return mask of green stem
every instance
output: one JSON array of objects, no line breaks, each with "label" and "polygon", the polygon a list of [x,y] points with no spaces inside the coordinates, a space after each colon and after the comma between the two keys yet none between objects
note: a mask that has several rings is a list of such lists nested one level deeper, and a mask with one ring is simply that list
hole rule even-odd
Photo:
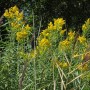
[{"label": "green stem", "polygon": [[22,90],[23,85],[23,81],[24,79],[27,66],[27,62],[24,62],[24,68],[23,66],[22,74],[19,80],[19,90]]},{"label": "green stem", "polygon": [[53,63],[53,86],[54,84],[53,90],[56,90],[56,84],[55,79],[54,76],[55,78],[54,73],[55,73],[54,70],[54,60]]},{"label": "green stem", "polygon": [[[33,21],[33,25],[34,35],[34,49],[35,51],[35,27],[34,16],[34,12],[32,8]],[[36,70],[35,59],[34,60],[34,74],[35,86],[35,90],[36,90]],[[34,52],[34,53],[35,53],[36,52]]]}]

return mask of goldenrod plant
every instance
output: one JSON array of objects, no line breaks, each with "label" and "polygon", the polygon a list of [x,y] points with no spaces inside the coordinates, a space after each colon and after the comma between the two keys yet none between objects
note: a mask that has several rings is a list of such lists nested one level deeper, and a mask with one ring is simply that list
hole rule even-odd
[{"label": "goldenrod plant", "polygon": [[[90,19],[87,20],[82,26],[82,34],[78,35],[78,37],[76,37],[76,32],[72,29],[70,29],[67,33],[67,28],[65,28],[66,21],[62,18],[58,18],[53,20],[53,22],[50,22],[46,28],[40,32],[39,36],[33,39],[36,44],[33,49],[31,45],[30,45],[34,30],[35,30],[34,24],[34,15],[33,18],[33,26],[30,25],[25,23],[24,19],[24,15],[22,11],[20,12],[18,7],[14,6],[5,11],[4,16],[7,20],[8,24],[6,28],[8,32],[8,37],[7,46],[2,53],[1,61],[2,59],[2,61],[0,73],[1,73],[0,80],[0,89],[3,90],[52,90],[89,90],[90,86],[89,87],[90,77],[90,51],[86,51],[89,46],[89,39],[87,36],[88,31],[89,33],[90,27]],[[84,58],[87,57],[87,54],[89,58]]]}]

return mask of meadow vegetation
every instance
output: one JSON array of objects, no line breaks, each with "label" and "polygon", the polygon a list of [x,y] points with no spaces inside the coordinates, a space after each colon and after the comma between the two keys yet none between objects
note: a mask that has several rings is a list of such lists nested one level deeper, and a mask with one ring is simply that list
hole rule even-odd
[{"label": "meadow vegetation", "polygon": [[[6,29],[8,33],[7,38],[8,39],[4,42],[5,46],[2,51],[1,53],[0,68],[0,90],[50,90],[89,90],[90,88],[90,58],[86,59],[84,58],[87,54],[89,58],[90,56],[90,42],[88,37],[87,36],[90,30],[90,18],[88,18],[82,26],[82,32],[83,33],[79,34],[71,28],[68,32],[66,26],[65,28],[66,22],[63,18],[54,18],[52,22],[48,23],[48,26],[43,30],[41,32],[37,30],[39,35],[35,36],[35,22],[33,12],[32,15],[32,25],[29,25],[29,24],[25,22],[23,12],[19,10],[18,6],[14,6],[5,11],[4,16],[7,20]],[[31,43],[31,42],[33,41],[33,47]]]}]

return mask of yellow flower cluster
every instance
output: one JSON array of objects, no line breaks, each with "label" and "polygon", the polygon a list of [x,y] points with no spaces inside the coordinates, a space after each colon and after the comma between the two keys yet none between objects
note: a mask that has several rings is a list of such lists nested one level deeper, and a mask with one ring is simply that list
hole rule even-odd
[{"label": "yellow flower cluster", "polygon": [[48,25],[48,30],[56,30],[56,25],[55,27],[51,21]]},{"label": "yellow flower cluster", "polygon": [[11,22],[11,27],[16,28],[18,28],[22,25],[18,24],[18,22]]},{"label": "yellow flower cluster", "polygon": [[35,49],[36,50],[32,50],[30,54],[30,58],[35,58],[37,54],[37,50]]},{"label": "yellow flower cluster", "polygon": [[60,67],[65,68],[69,67],[68,66],[68,63],[66,62],[60,62],[59,66],[60,64]]},{"label": "yellow flower cluster", "polygon": [[76,33],[71,31],[69,32],[68,33],[68,38],[70,41],[74,40],[75,34]]},{"label": "yellow flower cluster", "polygon": [[87,27],[84,23],[82,26],[82,30],[86,30],[87,28]]},{"label": "yellow flower cluster", "polygon": [[[17,6],[15,6],[10,8],[8,9],[10,10],[5,10],[4,16],[7,18],[9,18],[8,21],[9,19],[12,30],[15,30],[16,38],[17,41],[19,41],[27,37],[27,36],[31,30],[31,27],[27,24],[26,26],[23,20],[23,12],[19,12],[19,10]],[[17,33],[17,31],[18,31],[18,32]]]},{"label": "yellow flower cluster", "polygon": [[57,18],[59,19],[54,19],[54,26],[58,27],[56,28],[58,29],[62,29],[62,27],[65,23],[65,19],[64,21],[63,18]]},{"label": "yellow flower cluster", "polygon": [[57,18],[59,19],[54,19],[54,26],[52,22],[51,21],[48,25],[48,29],[51,30],[61,30],[63,25],[65,24],[65,20],[62,19],[64,18]]},{"label": "yellow flower cluster", "polygon": [[66,39],[62,41],[61,40],[59,44],[59,48],[63,50],[68,49],[70,45],[70,41]]},{"label": "yellow flower cluster", "polygon": [[27,31],[31,29],[31,28],[28,23],[25,27],[26,32]]},{"label": "yellow flower cluster", "polygon": [[46,29],[42,31],[40,35],[46,37],[48,37],[50,35],[50,31],[47,29]]},{"label": "yellow flower cluster", "polygon": [[16,40],[19,41],[25,38],[26,38],[29,33],[29,30],[31,30],[30,26],[28,24],[22,28],[22,30],[16,33]]},{"label": "yellow flower cluster", "polygon": [[42,47],[46,46],[50,46],[50,43],[48,39],[44,38],[40,41],[39,42],[39,46]]},{"label": "yellow flower cluster", "polygon": [[83,31],[87,31],[88,27],[90,24],[90,18],[88,18],[86,22],[84,22],[86,23],[82,25],[82,29]]},{"label": "yellow flower cluster", "polygon": [[79,57],[81,55],[77,54],[75,54],[74,53],[73,58]]},{"label": "yellow flower cluster", "polygon": [[17,6],[13,6],[15,7],[11,7],[9,10],[5,10],[4,16],[7,18],[9,18],[13,19],[13,18],[19,21],[23,19],[23,12],[19,12],[19,10]]},{"label": "yellow flower cluster", "polygon": [[16,37],[17,35],[16,40],[19,41],[27,36],[29,34],[25,31],[20,31],[22,32],[17,32],[16,35]]},{"label": "yellow flower cluster", "polygon": [[67,62],[63,61],[56,60],[56,62],[59,66],[59,67],[63,68],[67,68],[69,66]]},{"label": "yellow flower cluster", "polygon": [[79,65],[78,66],[78,70],[83,71],[89,70],[88,69],[88,64],[83,64],[83,63]]},{"label": "yellow flower cluster", "polygon": [[79,36],[78,39],[78,41],[82,44],[86,42],[86,38],[83,36]]},{"label": "yellow flower cluster", "polygon": [[63,36],[66,31],[66,29],[60,31],[60,36]]},{"label": "yellow flower cluster", "polygon": [[68,46],[70,43],[67,39],[65,40],[59,43],[63,46]]},{"label": "yellow flower cluster", "polygon": [[[62,36],[63,36],[66,30],[64,30],[66,29],[62,30],[62,26],[65,24],[65,20],[62,19],[64,18],[57,18],[59,19],[54,19],[54,25],[51,21],[48,25],[48,28],[47,28],[41,32],[39,37],[38,38],[39,46],[43,46],[47,45],[45,44],[50,45],[51,42],[52,44],[53,40],[50,40],[53,38],[51,37],[55,38],[56,37],[57,40],[59,38],[57,36],[61,35]],[[54,34],[58,34],[60,35],[56,35]],[[54,37],[54,36],[54,35],[56,36]]]}]

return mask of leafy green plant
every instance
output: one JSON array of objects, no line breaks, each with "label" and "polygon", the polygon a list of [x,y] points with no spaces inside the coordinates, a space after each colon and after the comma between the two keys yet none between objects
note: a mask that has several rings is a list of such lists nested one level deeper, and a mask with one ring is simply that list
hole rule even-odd
[{"label": "leafy green plant", "polygon": [[[38,32],[39,37],[35,38],[35,30],[34,13],[32,9],[32,16],[33,26],[29,26],[31,25],[25,23],[23,18],[24,18],[23,12],[20,12],[17,6],[15,6],[10,8],[10,9],[5,11],[4,15],[7,19],[8,23],[8,25],[6,28],[8,32],[8,36],[9,40],[7,41],[6,46],[7,46],[2,53],[0,68],[1,66],[0,75],[1,73],[0,80],[0,89],[3,90],[18,90],[16,89],[23,90],[73,90],[85,90],[90,88],[88,84],[86,83],[89,83],[90,74],[89,70],[90,66],[90,57],[86,62],[84,58],[86,54],[90,54],[89,50],[87,51],[89,39],[86,37],[86,33],[90,30],[89,28],[90,24],[90,19],[88,19],[84,25],[82,27],[82,34],[77,37],[76,36],[76,32],[72,30],[71,29],[68,33],[66,28],[64,27],[66,23],[65,22],[64,18],[60,18],[54,19],[54,21],[49,23],[46,29],[42,30],[42,33]],[[34,44],[34,48],[32,48],[31,43],[33,37]],[[34,31],[34,36],[33,34]]]}]

